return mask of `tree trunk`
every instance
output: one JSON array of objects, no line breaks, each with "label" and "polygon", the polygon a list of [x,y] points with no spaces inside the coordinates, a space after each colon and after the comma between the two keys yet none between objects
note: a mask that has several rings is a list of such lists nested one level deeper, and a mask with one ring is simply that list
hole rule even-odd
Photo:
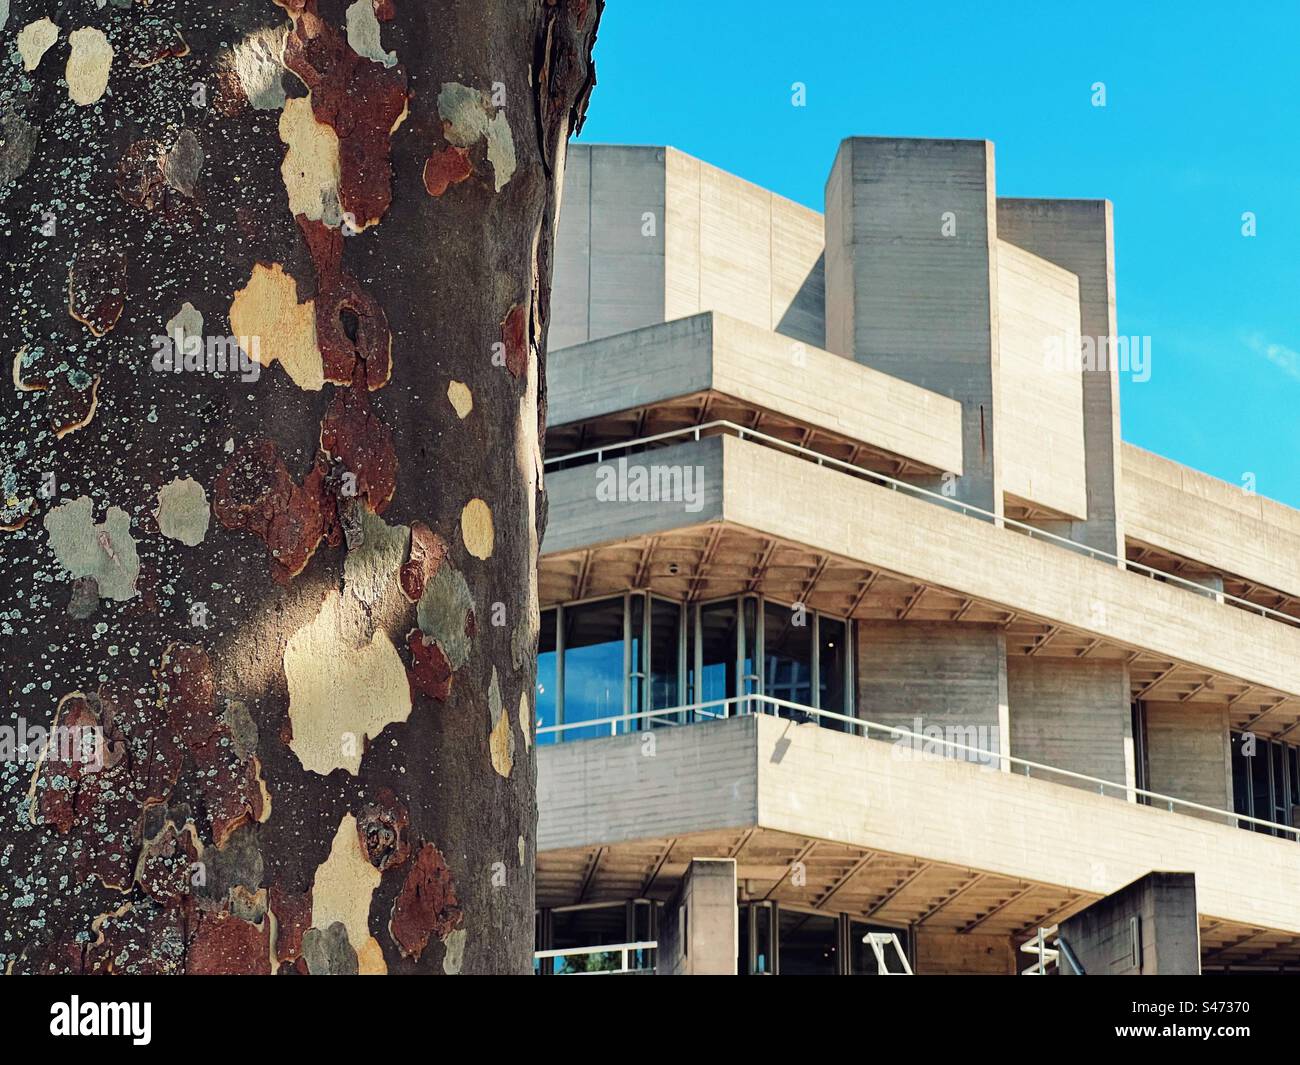
[{"label": "tree trunk", "polygon": [[0,0],[6,70],[0,89],[0,233],[6,277],[3,336],[14,370],[0,413],[0,647],[8,749],[0,763],[0,966],[12,972],[530,972],[536,811],[533,737],[545,345],[553,237],[567,138],[580,123],[594,79],[591,50],[603,0],[112,0],[106,4]]}]

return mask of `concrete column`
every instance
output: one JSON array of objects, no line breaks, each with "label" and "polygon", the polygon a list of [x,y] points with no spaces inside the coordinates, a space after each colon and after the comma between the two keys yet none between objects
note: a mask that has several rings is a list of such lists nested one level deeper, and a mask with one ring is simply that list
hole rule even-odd
[{"label": "concrete column", "polygon": [[736,975],[739,944],[736,869],[735,859],[693,859],[684,876],[678,893],[665,907],[660,925],[656,970],[658,975]]},{"label": "concrete column", "polygon": [[[934,737],[937,742],[923,745],[922,750],[961,759],[961,754],[946,751],[937,741],[944,740],[1001,754],[1008,750],[1008,700],[1005,635],[999,626],[965,622],[858,622],[856,645],[858,717]],[[983,759],[988,765],[997,766],[997,759]],[[975,756],[965,756],[966,760],[982,761]]]},{"label": "concrete column", "polygon": [[[1115,661],[1054,658],[1014,655],[1007,661],[1007,682],[1010,711],[1011,755],[1130,787],[1135,786],[1135,773],[1130,684],[1127,664]],[[1071,784],[1069,778],[1044,776],[1059,783]],[[1118,787],[1106,790],[1108,795],[1120,796]]]},{"label": "concrete column", "polygon": [[826,333],[829,350],[963,403],[963,473],[954,486],[956,498],[1002,514],[1002,500],[996,446],[997,344],[996,215],[993,144],[982,140],[853,138],[842,141],[826,186]]},{"label": "concrete column", "polygon": [[[1149,790],[1221,809],[1232,810],[1233,802],[1229,714],[1227,706],[1212,704],[1143,702]],[[1216,818],[1205,813],[1206,818],[1223,823],[1233,823],[1231,819]]]},{"label": "concrete column", "polygon": [[[1193,873],[1152,872],[1115,892],[1059,924],[1060,935],[1084,970],[1083,975],[1199,975],[1201,970],[1195,880]],[[1059,965],[1060,975],[1078,975],[1063,957]]]},{"label": "concrete column", "polygon": [[[998,237],[1074,273],[1079,279],[1081,337],[1091,337],[1100,352],[1108,350],[1103,341],[1117,334],[1112,204],[1105,200],[997,199],[996,208]],[[1109,369],[1084,370],[1082,377],[1088,520],[1043,524],[1053,532],[1123,559],[1124,539],[1118,494],[1121,482],[1119,397],[1118,376]]]}]

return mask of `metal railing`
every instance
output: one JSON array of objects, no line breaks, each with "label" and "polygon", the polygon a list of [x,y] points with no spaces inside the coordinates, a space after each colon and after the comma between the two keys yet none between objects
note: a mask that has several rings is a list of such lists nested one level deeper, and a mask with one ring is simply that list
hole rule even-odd
[{"label": "metal railing", "polygon": [[555,949],[535,951],[534,958],[540,961],[546,959],[561,959],[572,957],[619,953],[621,966],[617,969],[608,969],[562,972],[555,975],[614,975],[632,973],[644,973],[653,971],[653,966],[639,967],[629,967],[630,954],[640,951],[657,949],[657,941],[640,941],[626,943]]},{"label": "metal railing", "polygon": [[1194,811],[1224,819],[1229,824],[1258,826],[1300,840],[1300,828],[1258,818],[1006,754],[871,721],[770,696],[752,694],[673,707],[538,727],[536,731],[539,744],[547,735],[562,739],[565,733],[584,729],[606,732],[611,736],[645,730],[627,727],[636,721],[659,727],[671,727],[757,714],[791,718],[830,727],[828,721],[844,727],[837,730],[871,740],[873,731],[896,740],[920,741],[909,744],[913,750],[928,754],[927,746],[938,745],[949,751],[978,757],[967,759],[990,767],[994,762],[1008,773],[1022,770],[1025,777],[1042,776],[1085,784],[1102,795],[1116,795],[1134,803],[1140,796],[1150,807],[1162,807],[1169,812]]},{"label": "metal railing", "polygon": [[1140,573],[1159,581],[1188,589],[1200,596],[1210,598],[1300,628],[1300,618],[1203,585],[1189,579],[1139,563],[979,507],[832,457],[727,420],[714,420],[700,425],[547,458],[544,466],[557,467],[587,459],[602,463],[606,454],[687,438],[698,441],[707,436],[733,434],[738,438],[785,450],[823,466],[828,466],[888,488],[931,501],[1002,528],[1008,528],[1056,544],[1074,552],[1113,564],[1124,570]]}]

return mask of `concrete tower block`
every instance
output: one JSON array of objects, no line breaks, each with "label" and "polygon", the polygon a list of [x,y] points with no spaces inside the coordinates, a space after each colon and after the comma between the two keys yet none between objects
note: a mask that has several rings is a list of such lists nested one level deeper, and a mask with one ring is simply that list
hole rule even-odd
[{"label": "concrete tower block", "polygon": [[[1080,336],[1091,338],[1097,350],[1104,350],[1102,339],[1117,336],[1112,204],[1105,200],[997,199],[997,228],[1000,238],[1072,272],[1079,278]],[[1065,523],[1051,531],[1122,558],[1124,554],[1124,535],[1117,497],[1120,480],[1120,429],[1118,376],[1109,369],[1085,369],[1082,375],[1087,492],[1087,520]]]},{"label": "concrete tower block", "polygon": [[998,367],[996,246],[997,238],[993,144],[982,140],[853,138],[842,141],[826,186],[826,328],[828,349],[963,403],[963,473],[955,487],[959,499],[1001,514],[1002,500],[995,432]]},{"label": "concrete tower block", "polygon": [[[1086,975],[1199,975],[1201,970],[1195,875],[1191,873],[1153,871],[1059,923],[1060,936]],[[1079,975],[1064,957],[1059,964],[1059,975]]]},{"label": "concrete tower block", "polygon": [[666,905],[661,922],[656,970],[659,975],[736,975],[739,940],[736,859],[697,859],[692,860],[684,875],[678,894]]}]

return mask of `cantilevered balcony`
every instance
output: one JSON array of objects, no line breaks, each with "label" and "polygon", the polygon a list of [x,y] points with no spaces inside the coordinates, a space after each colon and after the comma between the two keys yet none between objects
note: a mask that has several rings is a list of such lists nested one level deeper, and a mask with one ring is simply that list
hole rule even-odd
[{"label": "cantilevered balcony", "polygon": [[[608,732],[607,737],[546,744],[539,750],[538,903],[546,908],[627,898],[668,898],[692,857],[732,857],[744,896],[913,930],[918,935],[1026,938],[1156,868],[1193,872],[1196,878],[1203,961],[1207,968],[1243,964],[1300,965],[1300,903],[1291,887],[1300,875],[1300,848],[1288,839],[1239,830],[1240,815],[1066,771],[931,734],[889,727],[769,697],[740,697],[580,723],[584,734]],[[563,735],[570,726],[540,729],[539,740]],[[1260,822],[1254,826],[1294,837],[1296,830]]]}]

